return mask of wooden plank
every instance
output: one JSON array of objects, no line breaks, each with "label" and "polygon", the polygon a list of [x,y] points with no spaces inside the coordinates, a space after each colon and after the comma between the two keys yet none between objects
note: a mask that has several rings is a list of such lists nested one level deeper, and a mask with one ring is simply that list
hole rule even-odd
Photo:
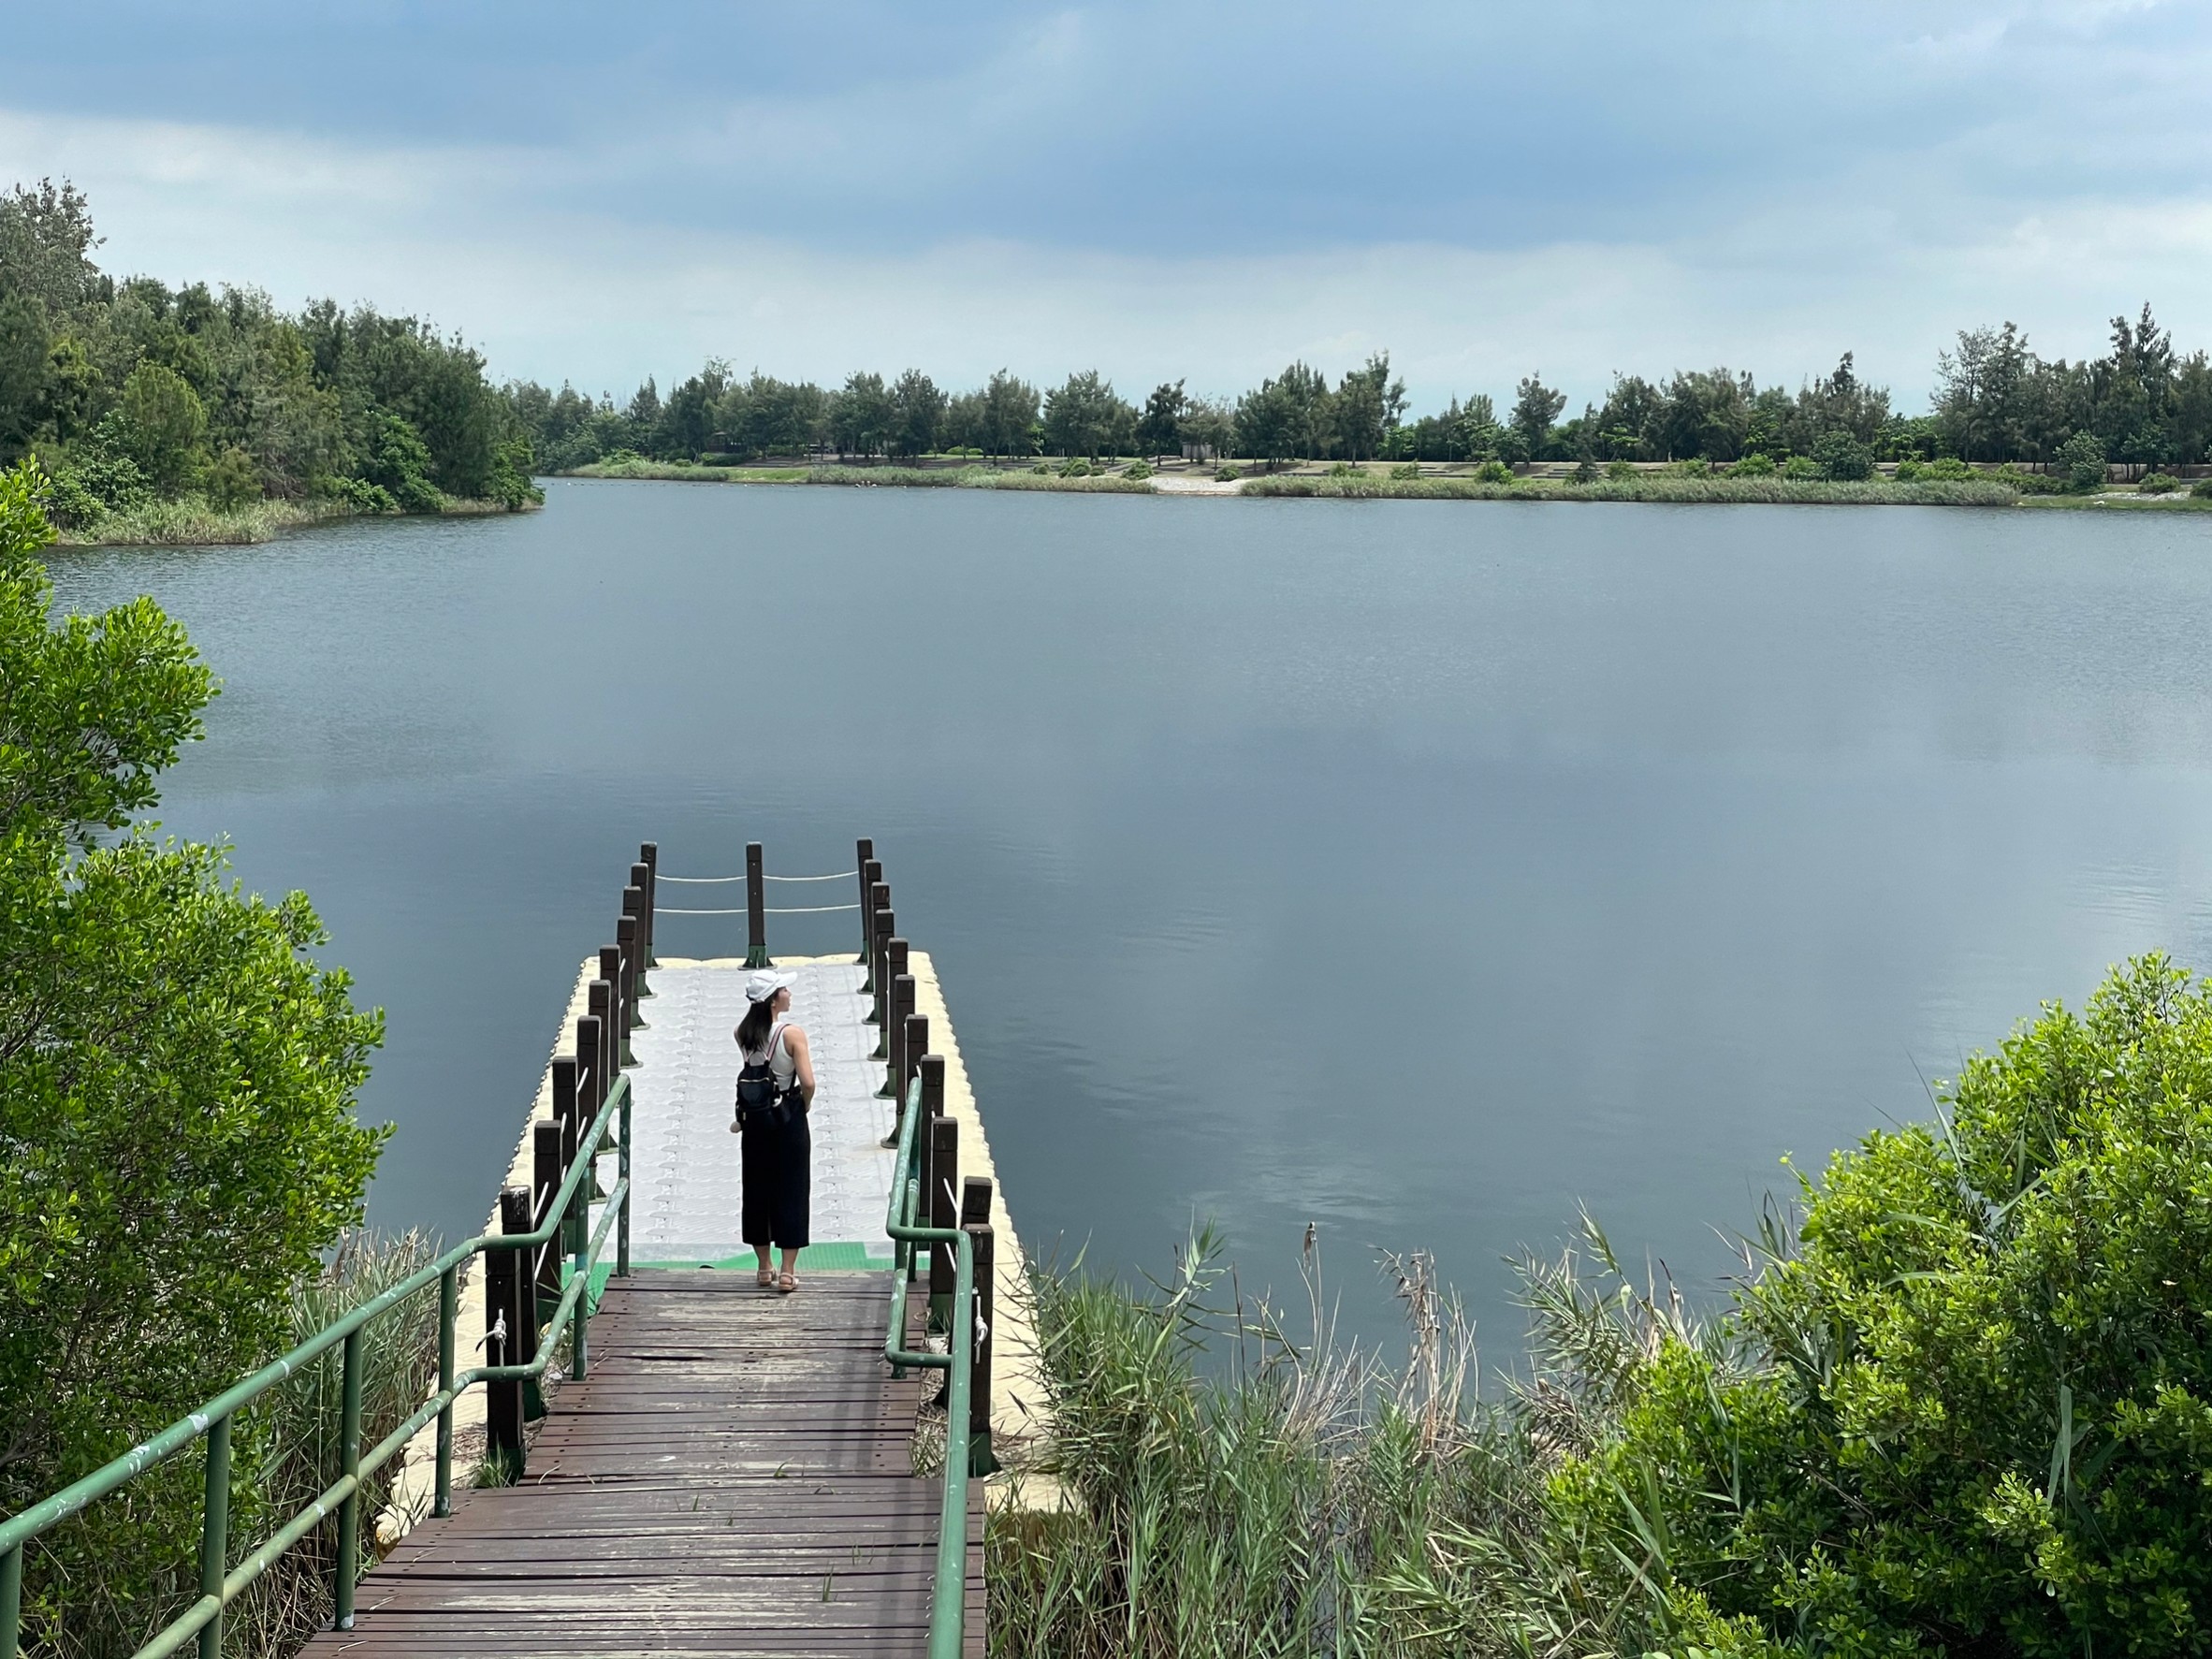
[{"label": "wooden plank", "polygon": [[[917,1404],[939,1383],[932,1372],[893,1380],[880,1354],[888,1273],[812,1277],[797,1297],[761,1297],[747,1275],[654,1272],[613,1284],[593,1327],[592,1376],[564,1389],[534,1443],[523,1484],[460,1494],[453,1517],[416,1527],[361,1586],[357,1629],[317,1636],[308,1652],[370,1659],[522,1654],[917,1655],[924,1652],[942,1492],[938,1481],[911,1476],[910,1439]],[[971,1484],[968,1652],[982,1653],[982,1483]],[[910,1336],[919,1333],[923,1299],[915,1297]]]}]

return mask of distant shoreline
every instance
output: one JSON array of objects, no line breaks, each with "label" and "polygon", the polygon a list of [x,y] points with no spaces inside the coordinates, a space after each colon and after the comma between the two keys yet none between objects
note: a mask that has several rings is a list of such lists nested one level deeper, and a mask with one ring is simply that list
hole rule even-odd
[{"label": "distant shoreline", "polygon": [[1488,480],[1453,466],[1425,467],[1416,478],[1392,477],[1383,462],[1359,469],[1300,467],[1220,479],[1211,464],[1149,468],[1132,477],[1125,468],[1064,477],[1052,464],[1008,466],[968,461],[932,465],[850,464],[713,466],[639,459],[595,463],[552,475],[572,478],[715,484],[836,486],[852,488],[952,488],[1092,493],[1275,498],[1828,505],[2016,506],[2046,509],[2212,512],[2212,500],[2194,498],[2183,490],[2144,496],[2128,485],[2087,495],[2029,494],[2001,478],[1899,481],[1890,476],[1847,481],[1687,474],[1652,465],[1625,477],[1605,476],[1585,482],[1557,472]]}]

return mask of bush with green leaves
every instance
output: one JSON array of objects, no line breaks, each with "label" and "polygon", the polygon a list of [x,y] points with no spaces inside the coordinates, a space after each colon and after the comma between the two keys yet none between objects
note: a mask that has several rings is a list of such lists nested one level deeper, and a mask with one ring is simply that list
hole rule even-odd
[{"label": "bush with green leaves", "polygon": [[2212,478],[2198,479],[2190,485],[2189,493],[2192,499],[2212,499]]},{"label": "bush with green leaves", "polygon": [[1812,445],[1812,458],[1820,470],[1821,476],[1832,481],[1848,482],[1863,481],[1872,476],[1874,469],[1873,453],[1849,431],[1835,429],[1824,433]]},{"label": "bush with green leaves", "polygon": [[2082,429],[2073,434],[2059,446],[2055,458],[2059,473],[2073,490],[2083,493],[2102,490],[2108,481],[2107,458],[2103,445],[2094,433]]},{"label": "bush with green leaves", "polygon": [[1483,462],[1475,472],[1474,476],[1478,481],[1489,484],[1512,484],[1515,480],[1515,474],[1511,467],[1504,461],[1493,458]]},{"label": "bush with green leaves", "polygon": [[[357,1123],[353,1106],[382,1022],[352,1007],[348,976],[313,960],[326,938],[302,894],[269,902],[236,886],[219,848],[158,838],[133,822],[157,803],[154,779],[198,734],[212,681],[180,628],[144,597],[91,617],[53,618],[51,587],[36,555],[53,534],[38,506],[42,479],[28,462],[0,475],[0,1512],[11,1513],[105,1463],[283,1350],[290,1296],[321,1271],[322,1253],[357,1222],[383,1135]],[[123,1652],[187,1599],[201,1472],[182,1456],[46,1536],[26,1556],[26,1618],[32,1651],[69,1654]],[[234,1509],[250,1532],[269,1448],[250,1431],[238,1448]]]},{"label": "bush with green leaves", "polygon": [[1875,1132],[1805,1186],[1797,1247],[1770,1227],[1764,1268],[1743,1290],[1718,1343],[1662,1339],[1637,1382],[1618,1438],[1564,1467],[1553,1485],[1558,1518],[1594,1566],[1623,1563],[1671,1619],[1708,1646],[1727,1631],[1740,1651],[1870,1654],[2201,1652],[2212,1642],[2212,991],[2154,954],[2114,970],[2080,1016],[2053,1004],[1992,1054],[1968,1061],[1937,1123]]},{"label": "bush with green leaves", "polygon": [[257,469],[252,458],[242,447],[231,446],[214,458],[202,477],[202,488],[210,504],[220,510],[233,511],[264,498]]},{"label": "bush with green leaves", "polygon": [[1230,482],[1240,480],[1244,475],[1241,470],[1233,465],[1225,464],[1216,466],[1214,476],[1215,482]]},{"label": "bush with green leaves", "polygon": [[1421,477],[1421,468],[1417,461],[1406,461],[1395,464],[1390,468],[1389,475],[1391,480],[1399,482],[1406,482],[1418,480]]},{"label": "bush with green leaves", "polygon": [[1710,475],[1712,472],[1711,464],[1703,457],[1695,457],[1674,462],[1671,471],[1679,476],[1700,478]]},{"label": "bush with green leaves", "polygon": [[1608,480],[1618,482],[1636,478],[1638,471],[1633,463],[1624,459],[1615,459],[1608,464],[1605,474]]},{"label": "bush with green leaves", "polygon": [[1783,464],[1781,474],[1783,479],[1796,482],[1812,482],[1826,479],[1826,474],[1820,463],[1808,455],[1793,455]]},{"label": "bush with green leaves", "polygon": [[1140,482],[1149,479],[1154,475],[1154,469],[1149,463],[1140,458],[1132,461],[1123,470],[1122,476],[1131,481]]},{"label": "bush with green leaves", "polygon": [[2181,481],[2174,475],[2160,472],[2151,472],[2142,478],[2137,485],[2139,493],[2156,495],[2176,492],[2181,487]]},{"label": "bush with green leaves", "polygon": [[1726,469],[1727,475],[1738,477],[1765,477],[1774,475],[1778,470],[1772,458],[1762,452],[1754,451],[1744,456]]}]

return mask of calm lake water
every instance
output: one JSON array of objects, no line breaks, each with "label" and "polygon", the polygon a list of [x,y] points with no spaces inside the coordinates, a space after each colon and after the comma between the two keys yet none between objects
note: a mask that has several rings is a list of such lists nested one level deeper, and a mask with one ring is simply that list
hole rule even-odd
[{"label": "calm lake water", "polygon": [[[1586,1205],[1626,1255],[1709,1285],[1766,1192],[1875,1126],[1928,1113],[1928,1086],[2049,997],[2078,1002],[2117,958],[2154,947],[2212,966],[2212,519],[2020,512],[1226,501],[555,482],[542,515],[489,521],[353,523],[261,548],[61,554],[56,583],[73,608],[147,590],[186,624],[226,684],[202,744],[168,778],[166,823],[192,837],[229,836],[250,886],[307,889],[389,1034],[364,1110],[399,1126],[371,1200],[375,1222],[473,1231],[501,1175],[578,958],[610,932],[618,875],[647,837],[675,874],[740,869],[745,839],[765,841],[771,872],[847,869],[855,835],[873,834],[889,866],[902,932],[936,954],[1025,1242],[1124,1270],[1161,1270],[1195,1217],[1221,1223],[1249,1286],[1293,1290],[1302,1230],[1317,1221],[1350,1325],[1378,1333],[1395,1323],[1373,1252],[1430,1247],[1500,1358],[1520,1340],[1505,1257],[1557,1247]],[[743,920],[662,920],[664,952],[737,949]],[[846,947],[852,921],[789,918],[770,942],[793,953]]]}]

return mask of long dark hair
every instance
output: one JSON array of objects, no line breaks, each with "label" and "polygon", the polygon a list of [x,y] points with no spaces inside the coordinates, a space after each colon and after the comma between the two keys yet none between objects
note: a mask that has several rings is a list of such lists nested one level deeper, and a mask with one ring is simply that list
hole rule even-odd
[{"label": "long dark hair", "polygon": [[778,993],[772,993],[766,999],[750,1004],[737,1030],[736,1037],[742,1052],[749,1053],[759,1052],[766,1048],[773,1025],[775,1004],[778,998]]}]

